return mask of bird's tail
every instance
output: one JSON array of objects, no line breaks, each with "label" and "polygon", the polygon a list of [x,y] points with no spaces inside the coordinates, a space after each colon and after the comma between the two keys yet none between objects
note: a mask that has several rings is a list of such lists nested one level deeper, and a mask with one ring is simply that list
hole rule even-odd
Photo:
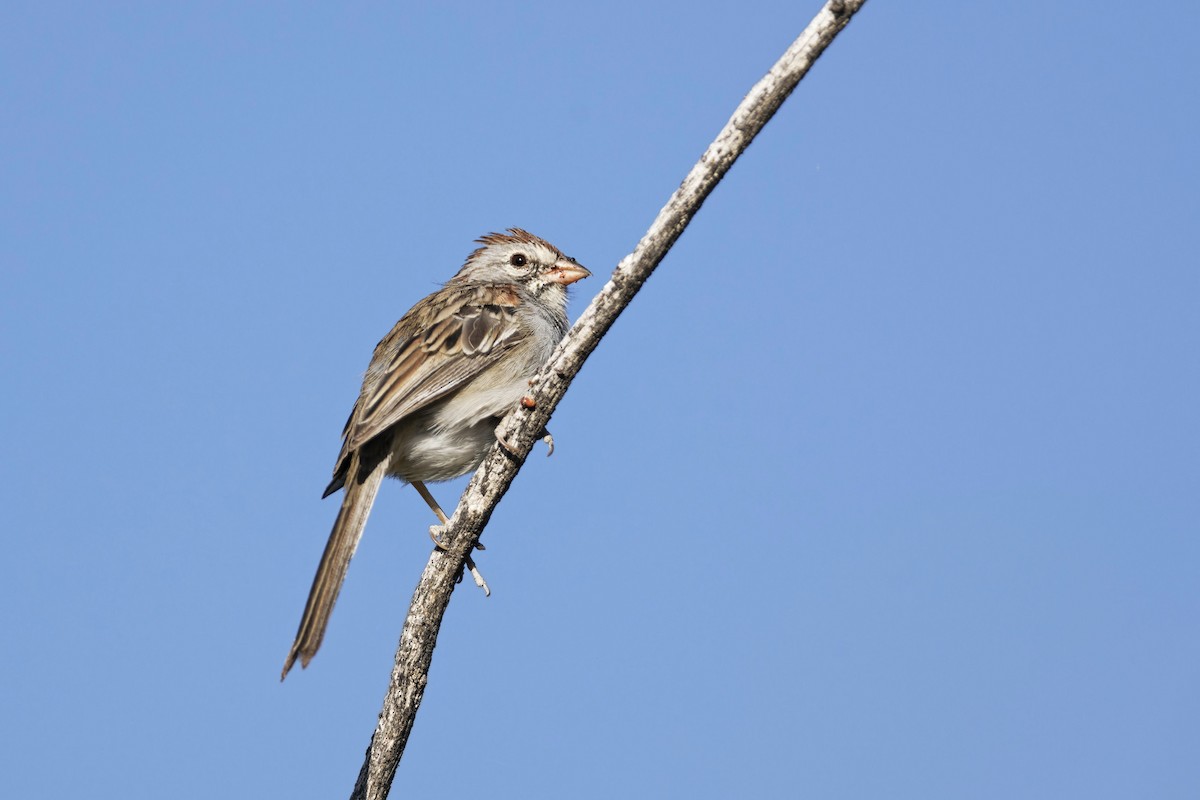
[{"label": "bird's tail", "polygon": [[389,459],[385,457],[364,477],[356,479],[359,473],[359,456],[355,454],[345,483],[342,504],[317,570],[297,633],[282,670],[281,681],[285,678],[298,656],[302,667],[306,667],[319,648],[331,613],[345,578],[349,564],[357,548],[377,492],[387,469]]}]

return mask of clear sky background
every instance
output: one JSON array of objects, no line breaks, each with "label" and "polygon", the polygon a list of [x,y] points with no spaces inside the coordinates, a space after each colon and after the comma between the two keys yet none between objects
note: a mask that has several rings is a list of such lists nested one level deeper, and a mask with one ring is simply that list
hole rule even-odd
[{"label": "clear sky background", "polygon": [[[468,584],[454,595],[394,797],[1194,798],[1200,795],[1200,120],[1200,7],[1195,3],[872,3],[840,37],[723,183],[584,369],[552,421],[559,452],[531,458],[489,526],[479,564],[495,591],[489,600]],[[739,101],[818,10],[813,2],[524,4],[18,3],[0,9],[0,344],[3,360],[3,532],[0,794],[6,797],[346,797],[375,723],[408,599],[430,551],[428,511],[412,489],[385,484],[320,653],[308,670],[277,680],[338,502],[320,499],[372,346],[411,305],[454,273],[481,233],[516,225],[545,236],[598,275],[576,287],[572,318],[638,238]],[[464,480],[434,490],[451,507]]]}]

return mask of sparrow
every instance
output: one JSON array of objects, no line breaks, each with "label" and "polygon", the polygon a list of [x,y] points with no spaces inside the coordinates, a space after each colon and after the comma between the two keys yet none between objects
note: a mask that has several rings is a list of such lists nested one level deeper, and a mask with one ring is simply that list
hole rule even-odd
[{"label": "sparrow", "polygon": [[477,468],[491,447],[499,421],[524,398],[532,378],[567,331],[567,286],[590,275],[589,271],[546,241],[517,227],[507,232],[484,234],[459,271],[443,287],[414,305],[376,346],[358,398],[343,430],[341,450],[324,498],[342,489],[342,502],[312,584],[303,616],[282,670],[281,681],[297,660],[306,668],[320,646],[330,616],[383,477],[390,476],[412,485],[444,523],[446,518],[424,484],[456,478]]}]

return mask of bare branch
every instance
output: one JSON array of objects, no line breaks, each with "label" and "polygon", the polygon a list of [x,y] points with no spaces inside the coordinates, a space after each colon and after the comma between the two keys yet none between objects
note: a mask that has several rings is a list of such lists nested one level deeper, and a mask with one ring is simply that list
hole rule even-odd
[{"label": "bare branch", "polygon": [[672,246],[715,186],[783,103],[825,49],[867,0],[830,0],[761,81],[756,84],[662,210],[632,254],[625,257],[539,373],[530,392],[537,405],[532,409],[520,408],[508,415],[497,430],[512,450],[495,445],[464,492],[456,510],[439,537],[447,550],[434,550],[418,584],[400,638],[390,684],[372,741],[351,798],[379,800],[387,796],[424,692],[438,632],[456,580],[498,501],[502,498],[583,363]]}]

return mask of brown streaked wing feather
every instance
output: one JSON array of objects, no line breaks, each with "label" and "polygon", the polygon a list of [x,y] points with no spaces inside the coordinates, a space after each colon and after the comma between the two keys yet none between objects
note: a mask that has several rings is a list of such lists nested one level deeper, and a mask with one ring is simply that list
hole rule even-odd
[{"label": "brown streaked wing feather", "polygon": [[521,299],[507,286],[477,285],[443,290],[432,322],[423,330],[415,329],[414,321],[406,316],[377,348],[346,436],[344,451],[351,451],[414,412],[454,391],[490,366],[522,340],[523,334],[515,322],[515,310]]}]

